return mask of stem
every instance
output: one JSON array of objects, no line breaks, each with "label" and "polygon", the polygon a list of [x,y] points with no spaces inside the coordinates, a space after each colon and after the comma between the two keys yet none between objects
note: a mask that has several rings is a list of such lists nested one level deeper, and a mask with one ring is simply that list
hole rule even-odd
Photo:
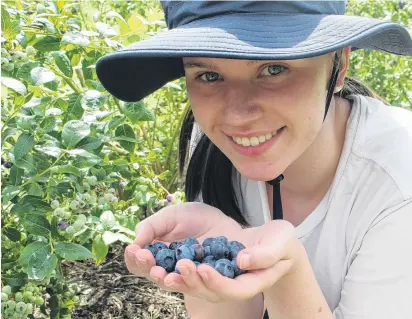
[{"label": "stem", "polygon": [[63,152],[51,165],[51,166],[47,168],[47,169],[40,173],[36,175],[32,178],[21,185],[20,187],[23,187],[30,183],[34,182],[35,181],[40,177],[47,173],[49,171],[63,158],[65,154]]},{"label": "stem", "polygon": [[77,86],[72,79],[66,76],[62,73],[53,67],[54,66],[49,65],[48,67],[57,75],[64,79],[65,81],[76,93],[81,94],[84,92],[79,88]]},{"label": "stem", "polygon": [[178,119],[178,124],[175,130],[167,148],[166,158],[165,163],[169,163],[170,158],[172,151],[173,145],[178,134],[180,130],[182,123],[187,112],[190,107],[190,103],[187,103],[185,108],[181,114],[179,120]]},{"label": "stem", "polygon": [[51,254],[53,254],[54,250],[54,247],[52,241],[52,236],[50,231],[49,235],[50,247]]},{"label": "stem", "polygon": [[82,88],[86,88],[87,87],[85,81],[82,70],[80,69],[76,69],[75,71],[77,75],[78,79],[79,78]]}]

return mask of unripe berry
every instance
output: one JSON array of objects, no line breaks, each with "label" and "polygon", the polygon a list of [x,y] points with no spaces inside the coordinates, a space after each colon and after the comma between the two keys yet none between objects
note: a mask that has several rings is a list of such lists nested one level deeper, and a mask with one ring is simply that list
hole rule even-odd
[{"label": "unripe berry", "polygon": [[115,193],[115,189],[114,188],[110,188],[108,191],[108,193],[114,194]]},{"label": "unripe berry", "polygon": [[26,49],[26,54],[29,55],[34,55],[36,52],[35,48],[32,46],[27,46]]},{"label": "unripe berry", "polygon": [[6,58],[2,57],[1,60],[1,67],[4,67],[9,64],[9,60]]},{"label": "unripe berry", "polygon": [[83,182],[83,187],[85,191],[89,191],[90,189],[90,184],[86,183],[88,182]]},{"label": "unripe berry", "polygon": [[56,209],[59,208],[59,201],[55,200],[54,199],[51,203],[51,207],[52,209]]},{"label": "unripe berry", "polygon": [[117,198],[112,194],[108,193],[109,194],[105,194],[104,197],[107,202],[111,202],[115,200],[113,199]]},{"label": "unripe berry", "polygon": [[27,291],[27,289],[23,294],[24,300],[29,301],[32,296],[33,298],[33,293],[31,291]]},{"label": "unripe berry", "polygon": [[86,194],[83,195],[83,199],[87,202],[90,202],[91,196],[91,195],[86,193]]},{"label": "unripe berry", "polygon": [[7,293],[3,292],[1,294],[1,301],[4,302],[8,300],[9,298]]},{"label": "unripe berry", "polygon": [[19,302],[23,300],[23,294],[20,292],[18,292],[16,293],[14,298],[16,302]]},{"label": "unripe berry", "polygon": [[26,309],[26,314],[28,315],[33,313],[33,305],[31,304],[27,304]]},{"label": "unripe berry", "polygon": [[8,285],[7,285],[2,288],[2,292],[3,292],[9,295],[10,293],[11,295],[11,287]]},{"label": "unripe berry", "polygon": [[103,197],[99,197],[98,202],[101,206],[102,205],[106,204],[106,199]]},{"label": "unripe berry", "polygon": [[70,207],[72,210],[76,210],[79,206],[79,202],[77,200],[73,200],[72,202],[71,200]]},{"label": "unripe berry", "polygon": [[86,177],[86,182],[91,186],[95,186],[97,183],[97,177],[95,176],[90,176]]},{"label": "unripe berry", "polygon": [[175,198],[176,197],[172,194],[168,194],[166,198],[169,202],[172,202]]},{"label": "unripe berry", "polygon": [[71,217],[71,213],[69,211],[66,211],[60,216],[64,219],[69,219]]},{"label": "unripe berry", "polygon": [[65,212],[64,208],[57,208],[54,210],[54,214],[58,217],[64,217],[62,216]]},{"label": "unripe berry", "polygon": [[76,230],[75,230],[73,226],[68,226],[66,229],[66,233],[69,234],[74,234]]},{"label": "unripe berry", "polygon": [[[78,231],[82,229],[84,224],[85,223],[81,220],[76,220],[74,224],[72,225],[75,231]],[[66,230],[67,232],[67,229]]]},{"label": "unripe berry", "polygon": [[26,310],[26,303],[25,303],[21,301],[17,303],[15,307],[15,311],[19,313],[24,313]]},{"label": "unripe berry", "polygon": [[87,219],[87,217],[83,214],[79,214],[77,218],[77,221],[81,221],[82,223],[86,223]]},{"label": "unripe berry", "polygon": [[44,304],[44,299],[42,297],[38,296],[37,296],[34,301],[35,304],[40,305]]},{"label": "unripe berry", "polygon": [[9,72],[13,71],[14,69],[14,63],[9,63],[5,65],[4,69]]}]

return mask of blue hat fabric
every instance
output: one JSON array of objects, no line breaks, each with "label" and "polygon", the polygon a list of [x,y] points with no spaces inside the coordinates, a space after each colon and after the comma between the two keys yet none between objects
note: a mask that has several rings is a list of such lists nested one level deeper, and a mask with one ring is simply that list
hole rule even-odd
[{"label": "blue hat fabric", "polygon": [[412,40],[406,28],[399,24],[365,17],[344,15],[346,7],[346,0],[330,1],[168,1],[161,1],[168,30],[101,58],[96,65],[96,73],[103,86],[114,96],[124,101],[138,101],[159,89],[168,82],[184,76],[182,57],[206,57],[238,59],[285,60],[306,58],[326,54],[350,45],[354,49],[371,49],[394,54],[412,56]]}]

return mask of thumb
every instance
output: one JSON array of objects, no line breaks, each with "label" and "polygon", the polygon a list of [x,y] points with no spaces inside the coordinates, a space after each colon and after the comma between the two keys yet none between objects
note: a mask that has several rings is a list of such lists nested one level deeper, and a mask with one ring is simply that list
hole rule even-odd
[{"label": "thumb", "polygon": [[273,266],[281,260],[287,260],[293,258],[300,249],[301,245],[296,236],[295,229],[291,224],[285,221],[271,221],[262,227],[259,231],[259,236],[260,238],[254,246],[246,248],[240,252],[237,257],[237,264],[240,269],[249,270],[265,269]]}]

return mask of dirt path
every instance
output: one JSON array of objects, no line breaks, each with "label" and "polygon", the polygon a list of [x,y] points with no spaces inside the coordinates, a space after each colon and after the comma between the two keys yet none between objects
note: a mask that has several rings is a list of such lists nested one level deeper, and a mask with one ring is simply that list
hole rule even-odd
[{"label": "dirt path", "polygon": [[183,295],[178,293],[173,293],[158,289],[154,284],[147,280],[131,275],[128,271],[123,260],[123,247],[119,245],[114,247],[109,253],[106,261],[97,267],[91,262],[66,262],[64,266],[69,282],[77,282],[82,290],[80,298],[81,302],[80,306],[74,310],[72,317],[74,319],[86,318],[89,319],[104,319],[108,318],[113,319],[154,319],[158,318],[165,319],[184,319],[188,318],[183,302]]}]

